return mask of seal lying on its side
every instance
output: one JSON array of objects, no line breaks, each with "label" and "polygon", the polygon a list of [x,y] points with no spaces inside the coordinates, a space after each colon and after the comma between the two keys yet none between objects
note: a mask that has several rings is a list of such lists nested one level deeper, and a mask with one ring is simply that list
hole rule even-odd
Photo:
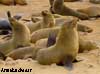
[{"label": "seal lying on its side", "polygon": [[14,0],[0,0],[0,3],[6,5],[13,5],[14,4]]},{"label": "seal lying on its side", "polygon": [[27,5],[27,4],[26,0],[15,0],[15,4],[23,5]]},{"label": "seal lying on its side", "polygon": [[82,9],[78,9],[77,11],[87,14],[89,17],[100,17],[100,7],[97,7],[94,6],[90,7]]},{"label": "seal lying on its side", "polygon": [[[63,15],[67,16],[65,15],[70,16],[75,16],[83,20],[88,19],[89,19],[88,15],[85,14],[71,9],[64,5],[64,0],[54,0],[53,5],[51,5],[51,9],[50,7],[51,12],[62,15]],[[52,3],[52,2],[51,1],[51,3]]]},{"label": "seal lying on its side", "polygon": [[90,2],[96,4],[100,4],[100,0],[89,0]]}]

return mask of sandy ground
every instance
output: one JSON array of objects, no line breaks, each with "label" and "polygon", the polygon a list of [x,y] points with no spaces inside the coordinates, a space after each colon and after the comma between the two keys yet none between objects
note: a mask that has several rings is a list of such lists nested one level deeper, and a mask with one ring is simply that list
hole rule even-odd
[{"label": "sandy ground", "polygon": [[[72,71],[68,71],[68,69],[61,66],[58,66],[54,64],[50,65],[46,65],[46,66],[38,64],[37,61],[29,59],[25,60],[8,61],[10,60],[3,62],[5,61],[0,61],[0,69],[3,68],[13,68],[18,69],[20,68],[29,69],[27,68],[32,69],[32,72],[27,73],[30,74],[100,74],[100,49],[95,49],[97,50],[93,50],[88,52],[78,54],[77,59],[82,60],[81,62],[74,63],[74,69]],[[49,8],[49,4],[48,0],[27,0],[28,4],[27,6],[18,6],[20,5],[14,6],[8,6],[0,5],[0,18],[2,18],[6,17],[6,11],[10,10],[11,11],[14,16],[16,13],[23,14],[23,17],[27,18],[25,17],[28,17],[29,19],[32,14],[38,15],[41,11]],[[96,20],[87,20],[79,22],[90,27],[93,28],[94,31],[92,33],[88,34],[85,36],[86,38],[95,42],[97,42],[98,46],[100,46],[100,18]],[[84,0],[84,2],[67,2],[65,3],[66,5],[67,6],[74,9],[84,8],[92,6],[96,6],[100,7],[100,4],[93,4],[88,2],[88,0]],[[14,74],[12,73],[5,73],[7,72],[1,73],[0,71],[0,74]],[[19,72],[15,73],[16,74],[28,74],[24,72],[25,73],[17,73]]]}]

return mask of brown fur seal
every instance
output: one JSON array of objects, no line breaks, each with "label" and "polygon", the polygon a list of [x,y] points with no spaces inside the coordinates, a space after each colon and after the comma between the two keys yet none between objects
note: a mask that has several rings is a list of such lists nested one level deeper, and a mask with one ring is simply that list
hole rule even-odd
[{"label": "brown fur seal", "polygon": [[6,5],[13,5],[14,4],[14,0],[0,0],[0,3]]},{"label": "brown fur seal", "polygon": [[55,21],[54,17],[49,11],[45,10],[41,12],[42,16],[43,16],[43,20],[40,21],[33,24],[28,25],[26,24],[30,30],[32,32],[37,30],[43,28],[53,27],[55,25]]},{"label": "brown fur seal", "polygon": [[47,38],[48,38],[49,34],[52,33],[54,33],[57,37],[57,35],[59,31],[60,27],[56,27],[52,28],[47,28],[38,30],[32,33],[31,38],[31,42],[34,43],[38,40],[40,39]]},{"label": "brown fur seal", "polygon": [[[36,31],[32,33],[31,38],[31,42],[34,43],[38,40],[40,39],[47,38],[48,38],[49,34],[52,33],[53,33],[57,36],[58,33],[60,29],[60,26],[56,26],[58,27],[51,28],[41,29]],[[87,26],[82,25],[78,24],[78,29],[77,27],[78,31],[88,32],[92,32],[94,30],[92,29]]]},{"label": "brown fur seal", "polygon": [[28,46],[16,49],[7,54],[6,56],[9,57],[13,58],[14,60],[19,59],[25,59],[30,57],[34,59],[36,56],[37,49],[35,48],[34,44],[30,44],[32,45]]},{"label": "brown fur seal", "polygon": [[100,7],[91,6],[91,7],[86,8],[82,9],[78,9],[77,11],[87,14],[89,17],[100,17]]},{"label": "brown fur seal", "polygon": [[27,5],[27,4],[26,0],[14,0],[15,2],[15,4],[23,5]]},{"label": "brown fur seal", "polygon": [[65,22],[62,26],[58,35],[58,37],[55,45],[52,46],[44,49],[40,49],[37,53],[37,57],[36,58],[39,63],[42,64],[46,65],[54,63],[59,64],[60,62],[64,62],[62,63],[67,65],[66,66],[71,67],[69,66],[68,66],[70,63],[71,65],[76,56],[78,52],[79,46],[79,41],[78,43],[79,37],[78,39],[78,34],[76,26],[77,19],[73,19],[73,20],[68,21],[70,22]]},{"label": "brown fur seal", "polygon": [[89,2],[96,4],[100,4],[100,0],[89,0]]},{"label": "brown fur seal", "polygon": [[[30,31],[27,27],[26,25],[22,24],[15,19],[11,17],[8,17],[10,23],[11,23],[13,34],[12,38],[15,46],[13,46],[17,48],[19,46],[25,46],[30,45]],[[16,47],[16,45],[17,45],[17,46]]]},{"label": "brown fur seal", "polygon": [[[79,36],[79,53],[81,53],[85,51],[88,51],[93,50],[98,48],[97,44],[94,42],[88,40],[82,36]],[[35,45],[37,45],[35,46],[41,49],[46,48],[55,44],[56,40],[56,38],[54,37],[48,37],[50,38],[41,39],[37,41]],[[47,46],[48,45],[50,46]]]},{"label": "brown fur seal", "polygon": [[[56,18],[55,22],[56,21],[55,25],[57,26],[61,26],[63,22],[67,20],[70,20],[74,17],[68,16],[70,17],[66,16],[59,16],[58,14],[59,18]],[[89,27],[79,23],[78,21],[77,25],[78,23],[78,29],[77,27],[78,31],[91,33],[93,30],[93,29]]]},{"label": "brown fur seal", "polygon": [[14,49],[19,48],[17,47],[22,47],[30,45],[30,32],[28,28],[26,28],[28,27],[20,23],[15,19],[11,17],[10,12],[7,13],[10,24],[11,23],[13,34],[11,39],[4,42],[0,44],[0,51],[5,54],[6,54],[10,52]]},{"label": "brown fur seal", "polygon": [[[81,0],[64,0],[64,2],[70,2],[79,1]],[[52,6],[54,2],[54,0],[49,0],[50,5]]]},{"label": "brown fur seal", "polygon": [[79,39],[79,52],[81,53],[85,51],[88,51],[99,48],[96,43],[88,40],[83,37],[80,36]]},{"label": "brown fur seal", "polygon": [[89,19],[88,15],[85,14],[71,9],[65,6],[64,4],[64,0],[54,0],[53,5],[52,4],[50,11],[51,9],[51,12],[62,15],[63,15],[67,16],[65,15],[70,16],[74,16],[79,18],[83,20],[88,19]]},{"label": "brown fur seal", "polygon": [[72,2],[79,1],[81,0],[64,0],[64,2]]}]

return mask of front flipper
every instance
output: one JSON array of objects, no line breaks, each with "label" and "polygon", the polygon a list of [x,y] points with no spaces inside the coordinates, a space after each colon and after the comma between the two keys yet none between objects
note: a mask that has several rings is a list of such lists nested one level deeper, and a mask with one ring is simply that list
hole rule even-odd
[{"label": "front flipper", "polygon": [[73,60],[73,57],[71,56],[67,56],[67,58],[66,56],[62,62],[65,68],[69,69],[67,70],[72,70],[73,68],[73,62],[72,64]]}]

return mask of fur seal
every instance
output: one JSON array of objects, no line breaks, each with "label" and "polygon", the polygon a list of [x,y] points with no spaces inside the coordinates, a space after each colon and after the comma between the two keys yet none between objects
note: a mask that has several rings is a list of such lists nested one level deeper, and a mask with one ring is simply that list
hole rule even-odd
[{"label": "fur seal", "polygon": [[42,29],[36,31],[31,34],[31,42],[34,43],[38,40],[40,39],[47,38],[48,38],[49,34],[52,33],[54,33],[57,37],[57,35],[59,31],[60,27],[56,27],[52,28],[48,28]]},{"label": "fur seal", "polygon": [[74,16],[79,18],[83,20],[89,19],[88,15],[77,11],[75,10],[73,10],[69,8],[64,5],[64,0],[54,0],[53,4],[50,9],[51,11],[52,12],[58,14],[63,15],[67,16],[65,15],[70,16]]},{"label": "fur seal", "polygon": [[17,47],[22,47],[30,45],[30,32],[26,25],[22,24],[15,19],[11,17],[11,15],[9,11],[7,13],[9,21],[11,25],[13,34],[11,39],[4,42],[0,44],[0,51],[5,54],[6,54],[13,50],[14,49],[19,48]]},{"label": "fur seal", "polygon": [[14,0],[15,2],[15,4],[23,5],[27,5],[27,4],[26,0]]},{"label": "fur seal", "polygon": [[[64,16],[59,16],[59,18],[56,18],[55,22],[56,21],[55,25],[57,26],[61,26],[64,21],[66,21],[66,19],[69,20],[71,20],[73,17],[68,16],[70,17],[66,16],[68,17]],[[93,30],[93,29],[89,27],[79,23],[80,22],[77,23],[78,27],[78,29],[77,27],[78,31],[91,33]]]},{"label": "fur seal", "polygon": [[64,2],[72,2],[79,1],[81,0],[64,0]]},{"label": "fur seal", "polygon": [[81,53],[85,51],[88,51],[93,50],[99,48],[95,42],[87,40],[83,37],[80,36],[79,39],[79,52]]},{"label": "fur seal", "polygon": [[14,0],[0,0],[0,3],[6,5],[13,5],[14,4]]},{"label": "fur seal", "polygon": [[96,4],[100,4],[100,0],[89,0],[89,2]]},{"label": "fur seal", "polygon": [[[36,31],[31,34],[31,42],[34,43],[38,40],[40,39],[47,38],[48,38],[48,37],[50,33],[54,33],[56,37],[60,29],[60,26],[56,26],[58,27],[49,28],[41,29]],[[78,29],[77,27],[78,31],[89,32],[89,33],[93,31],[93,29],[92,29],[87,26],[82,25],[78,24]]]},{"label": "fur seal", "polygon": [[[86,39],[82,36],[79,35],[79,53],[81,53],[85,51],[89,51],[99,48],[95,42],[91,41],[90,41]],[[41,49],[49,47],[55,44],[56,42],[56,38],[58,37],[51,36],[50,38],[50,36],[47,38],[41,39],[37,41],[35,45],[37,45],[35,46]],[[48,45],[50,46],[47,46]]]},{"label": "fur seal", "polygon": [[[27,26],[23,24],[20,23],[20,22],[18,22],[16,19],[12,18],[11,16],[9,16],[11,14],[8,12],[8,18],[12,27],[13,35],[12,38],[15,46],[16,48],[19,45],[20,46],[21,45],[22,46],[30,45],[30,30],[27,28]],[[19,40],[19,39],[21,39]],[[17,46],[16,46],[17,45]]]},{"label": "fur seal", "polygon": [[43,16],[43,20],[40,21],[29,25],[30,24],[26,24],[30,30],[31,32],[35,31],[39,29],[45,28],[52,27],[55,25],[55,20],[53,16],[49,11],[45,10],[41,12],[42,16]]},{"label": "fur seal", "polygon": [[13,58],[14,60],[19,59],[25,59],[30,57],[34,59],[36,56],[37,48],[36,50],[34,44],[30,44],[32,45],[28,46],[16,49],[7,54],[6,56],[9,57]]},{"label": "fur seal", "polygon": [[41,49],[37,52],[37,55],[36,60],[41,64],[48,65],[54,63],[59,64],[61,61],[64,65],[65,63],[67,67],[70,67],[69,64],[73,64],[72,63],[76,56],[78,52],[79,46],[79,44],[78,39],[79,41],[78,34],[76,26],[78,26],[76,24],[77,20],[75,17],[75,19],[65,22],[64,23],[62,26],[58,35],[58,37],[56,41],[55,45],[52,46],[47,48]]},{"label": "fur seal", "polygon": [[87,8],[81,9],[76,10],[78,11],[86,14],[90,17],[100,17],[100,7],[92,6]]}]

